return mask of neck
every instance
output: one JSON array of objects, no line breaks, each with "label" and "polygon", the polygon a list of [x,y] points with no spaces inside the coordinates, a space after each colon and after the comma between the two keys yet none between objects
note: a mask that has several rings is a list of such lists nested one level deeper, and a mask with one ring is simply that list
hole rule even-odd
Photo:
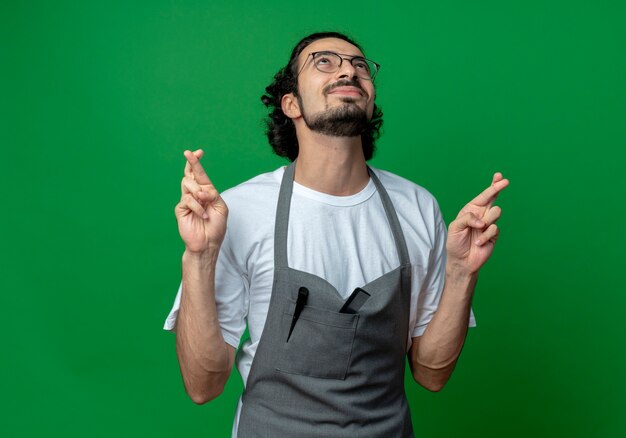
[{"label": "neck", "polygon": [[336,196],[347,196],[355,194],[362,190],[367,185],[369,178],[361,142],[361,137],[332,137],[309,131],[304,135],[298,135],[299,153],[296,164],[294,180],[298,183],[313,190]]}]

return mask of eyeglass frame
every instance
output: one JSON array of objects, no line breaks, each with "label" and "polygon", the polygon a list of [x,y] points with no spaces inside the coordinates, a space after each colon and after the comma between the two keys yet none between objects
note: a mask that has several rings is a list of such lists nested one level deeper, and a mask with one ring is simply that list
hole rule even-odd
[{"label": "eyeglass frame", "polygon": [[[370,62],[375,65],[375,71],[373,77],[370,73],[370,78],[369,80],[373,81],[380,69],[381,65],[374,61],[366,58],[362,56],[356,55],[343,54],[327,50],[318,51],[309,53],[302,66],[298,73],[296,74],[295,79],[297,79],[307,65],[308,59],[310,56],[314,60],[315,55],[322,53],[326,53],[335,55],[340,58],[340,62],[338,67],[336,71],[339,71],[342,65],[344,60],[348,60],[354,68],[353,60],[357,59]],[[330,72],[325,72],[319,69],[314,61],[313,64],[317,70],[323,73],[332,73]],[[367,80],[369,79],[363,78],[356,75],[362,79]],[[350,59],[344,57],[344,56],[351,57]]]}]

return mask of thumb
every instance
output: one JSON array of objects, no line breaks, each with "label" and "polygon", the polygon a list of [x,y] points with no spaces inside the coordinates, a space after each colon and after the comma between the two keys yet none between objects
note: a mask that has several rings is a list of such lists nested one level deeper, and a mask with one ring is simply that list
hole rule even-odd
[{"label": "thumb", "polygon": [[482,229],[486,224],[481,220],[473,213],[468,212],[456,218],[450,225],[449,228],[449,233],[459,232],[463,231],[468,228],[473,228]]}]

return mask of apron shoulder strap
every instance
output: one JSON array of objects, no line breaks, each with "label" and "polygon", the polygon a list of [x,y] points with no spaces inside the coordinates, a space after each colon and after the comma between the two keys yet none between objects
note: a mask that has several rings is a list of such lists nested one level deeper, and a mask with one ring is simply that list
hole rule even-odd
[{"label": "apron shoulder strap", "polygon": [[396,247],[401,265],[411,264],[405,240],[396,211],[386,190],[373,170],[368,166],[368,171],[377,188],[380,197],[395,241]]},{"label": "apron shoulder strap", "polygon": [[286,167],[282,180],[279,193],[275,222],[274,243],[274,265],[276,269],[288,267],[287,248],[287,244],[288,226],[291,198],[293,187],[293,181],[295,170],[295,160],[290,165]]}]

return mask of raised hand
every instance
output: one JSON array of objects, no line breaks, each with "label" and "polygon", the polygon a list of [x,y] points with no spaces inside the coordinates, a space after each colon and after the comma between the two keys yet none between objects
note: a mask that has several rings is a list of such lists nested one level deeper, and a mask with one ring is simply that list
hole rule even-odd
[{"label": "raised hand", "polygon": [[455,270],[469,274],[475,274],[490,257],[499,234],[499,230],[495,222],[501,217],[501,208],[493,205],[501,191],[509,185],[509,180],[503,178],[500,172],[494,174],[491,186],[486,189],[462,208],[456,219],[449,225],[447,244],[448,266]]},{"label": "raised hand", "polygon": [[226,231],[228,209],[225,203],[213,185],[199,161],[203,154],[202,149],[194,152],[185,151],[184,155],[187,160],[181,185],[181,199],[175,208],[175,213],[178,223],[179,232],[186,246],[187,251],[196,252],[201,252],[211,249],[219,249]]}]

